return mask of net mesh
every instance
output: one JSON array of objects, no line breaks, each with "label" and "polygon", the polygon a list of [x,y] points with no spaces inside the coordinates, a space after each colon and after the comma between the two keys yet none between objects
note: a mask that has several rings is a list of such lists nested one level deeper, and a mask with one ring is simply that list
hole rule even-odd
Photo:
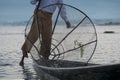
[{"label": "net mesh", "polygon": [[[63,4],[51,4],[53,5],[49,5],[43,8],[41,9],[43,9],[54,6],[59,6],[59,8],[57,8],[52,17],[52,23],[53,29],[51,49],[51,54],[49,58],[49,60],[54,61],[52,64],[61,64],[61,62],[62,61],[72,61],[88,63],[89,61],[92,57],[96,48],[97,42],[97,36],[94,24],[93,23],[89,17],[84,13],[80,10],[76,8],[69,5]],[[39,37],[37,41],[33,44],[31,43],[33,46],[30,52],[34,60],[37,61],[41,59],[41,55],[39,55],[40,49],[41,43],[40,45],[41,38]],[[66,24],[62,18],[60,16],[62,9],[66,9],[66,13],[69,21],[70,21],[71,25],[71,28],[66,28]],[[29,33],[33,19],[34,16],[32,16],[28,22],[28,23],[25,30],[25,35],[27,39],[27,34]],[[62,65],[66,65],[64,64],[62,64]],[[60,67],[58,66],[57,66],[58,68]],[[30,41],[29,38],[28,40]],[[39,62],[38,64],[40,65]],[[54,67],[53,65],[52,67]]]}]

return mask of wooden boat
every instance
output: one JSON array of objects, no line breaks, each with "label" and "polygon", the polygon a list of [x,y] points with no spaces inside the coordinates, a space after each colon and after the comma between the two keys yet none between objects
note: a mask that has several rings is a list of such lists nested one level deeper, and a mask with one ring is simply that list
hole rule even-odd
[{"label": "wooden boat", "polygon": [[[42,71],[53,76],[58,78],[62,80],[120,80],[120,64],[97,64],[88,63],[89,61],[92,57],[95,51],[97,44],[97,35],[95,27],[92,21],[85,13],[78,9],[72,6],[64,4],[58,4],[61,8],[56,11],[55,15],[53,15],[53,20],[54,24],[53,25],[51,51],[52,60],[42,60],[39,56],[41,43],[40,45],[41,38],[39,36],[38,40],[38,44],[37,42],[33,44],[34,43],[30,43],[33,45],[31,52],[30,52],[34,62],[35,63],[34,66],[35,69],[38,74]],[[61,20],[59,17],[61,10],[63,6],[66,7],[67,13],[68,16],[69,14],[69,19],[71,23],[71,25],[73,25],[75,26],[69,29],[67,29],[62,27],[66,27],[66,26]],[[33,21],[33,15],[28,22],[27,26],[26,24],[25,35],[26,39],[27,39],[31,42],[27,36],[27,32],[29,32],[31,24],[32,19]],[[83,62],[79,62],[75,61],[77,58],[77,60],[81,61],[82,57],[84,59],[82,60],[87,59]],[[52,6],[56,6],[56,4],[53,4],[45,7],[44,8]],[[64,49],[63,45],[63,43],[65,47],[66,45],[66,49]],[[73,58],[72,60],[71,58],[72,56]],[[75,60],[73,59],[75,58],[76,58]],[[60,26],[61,24],[61,28]]]},{"label": "wooden boat", "polygon": [[103,64],[105,65],[99,64],[94,64],[88,63],[88,64],[81,62],[68,61],[64,60],[65,61],[59,61],[59,64],[52,64],[57,62],[55,61],[48,61],[44,62],[40,61],[39,60],[40,64],[35,63],[34,66],[35,69],[38,73],[42,71],[40,70],[44,71],[44,72],[49,74],[60,79],[61,80],[120,80],[120,64]]}]

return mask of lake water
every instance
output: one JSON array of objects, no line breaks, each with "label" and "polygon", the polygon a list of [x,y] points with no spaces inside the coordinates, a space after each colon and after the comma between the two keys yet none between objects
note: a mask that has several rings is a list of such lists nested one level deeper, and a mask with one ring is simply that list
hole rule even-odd
[{"label": "lake water", "polygon": [[[24,69],[18,65],[21,59],[22,55],[21,56],[21,51],[20,49],[24,41],[24,26],[13,26],[15,27],[9,26],[0,26],[0,80],[40,80],[37,75],[32,66],[32,60],[30,56],[28,59],[25,59],[25,65]],[[120,26],[96,26],[96,28],[98,35],[98,43],[97,48],[93,57],[90,62],[102,64],[109,64],[116,63],[120,63],[120,40]],[[102,33],[105,31],[115,31],[115,33],[113,34],[108,34]]]}]

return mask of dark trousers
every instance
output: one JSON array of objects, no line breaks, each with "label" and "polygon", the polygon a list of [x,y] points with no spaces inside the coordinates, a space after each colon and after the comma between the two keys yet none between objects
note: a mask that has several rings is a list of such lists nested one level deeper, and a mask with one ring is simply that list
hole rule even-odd
[{"label": "dark trousers", "polygon": [[41,37],[41,42],[40,53],[38,53],[44,57],[49,57],[50,53],[51,46],[52,34],[52,14],[42,11],[39,10],[37,13],[37,16],[35,12],[35,14],[33,22],[29,33],[28,34],[26,39],[22,47],[22,50],[27,52],[31,52],[30,51],[33,46],[32,44],[33,44],[38,40],[39,34]]}]

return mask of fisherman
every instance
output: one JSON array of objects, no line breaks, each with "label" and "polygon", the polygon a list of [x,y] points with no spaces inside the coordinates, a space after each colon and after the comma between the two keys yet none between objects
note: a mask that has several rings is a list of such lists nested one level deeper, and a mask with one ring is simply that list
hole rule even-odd
[{"label": "fisherman", "polygon": [[[34,12],[34,17],[32,25],[30,31],[27,36],[27,38],[31,41],[29,41],[26,39],[21,49],[24,57],[28,57],[28,54],[26,53],[29,53],[32,47],[32,43],[33,45],[37,40],[40,34],[41,34],[42,41],[41,42],[40,53],[38,54],[42,55],[43,58],[48,59],[50,55],[51,44],[52,34],[52,15],[55,11],[57,7],[60,8],[60,5],[52,6],[44,8],[41,8],[51,4],[56,4],[60,3],[63,4],[63,0],[42,0],[40,1],[40,5],[37,11],[36,9]],[[60,13],[61,18],[65,21],[66,25],[67,28],[71,27],[71,25],[66,15],[66,10],[64,6],[63,5]],[[39,1],[37,0],[31,0],[31,4],[35,4]],[[40,33],[38,33],[38,28],[39,30]],[[37,18],[36,16],[37,14]]]}]

